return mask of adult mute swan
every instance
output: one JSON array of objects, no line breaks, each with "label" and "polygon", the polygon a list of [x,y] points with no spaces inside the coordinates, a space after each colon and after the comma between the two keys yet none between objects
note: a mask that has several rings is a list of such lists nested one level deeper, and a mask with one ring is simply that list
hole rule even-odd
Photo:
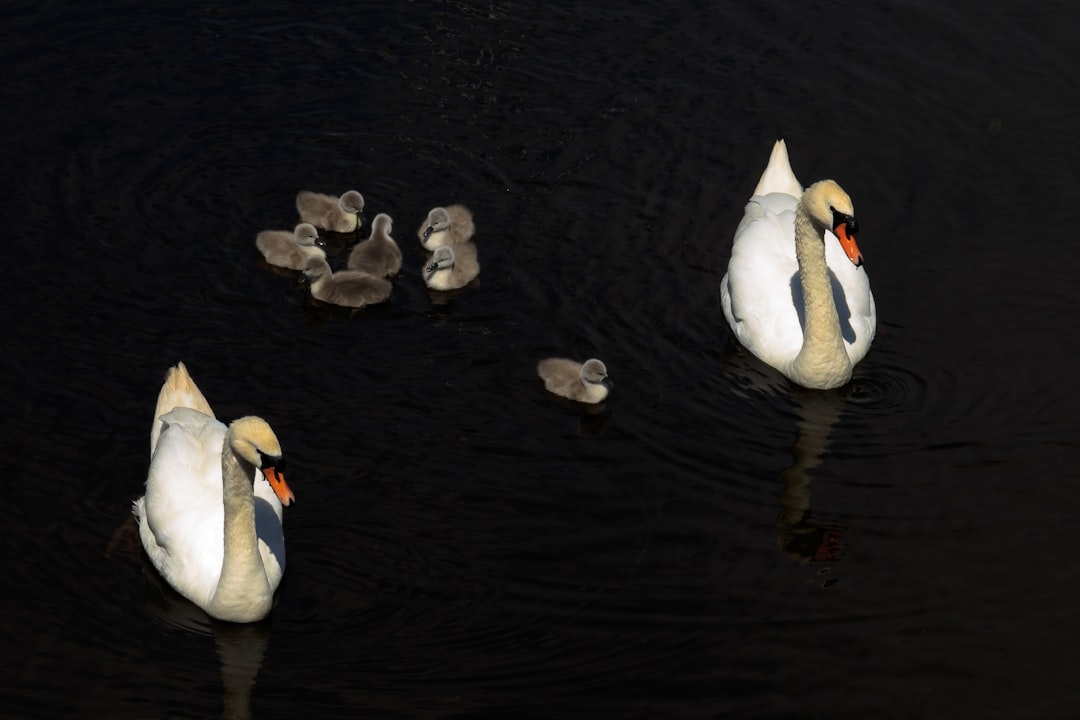
[{"label": "adult mute swan", "polygon": [[280,471],[282,451],[278,439],[266,421],[255,416],[242,417],[227,426],[215,419],[211,408],[181,362],[169,371],[159,395],[151,435],[151,457],[145,495],[134,502],[133,511],[139,523],[141,541],[153,565],[171,586],[214,618],[235,622],[254,622],[270,613],[274,593],[281,580],[285,565],[282,506],[292,503],[293,495]]},{"label": "adult mute swan", "polygon": [[753,354],[801,386],[817,389],[837,388],[850,380],[853,366],[866,355],[876,331],[876,309],[861,254],[854,239],[857,228],[851,199],[834,180],[821,180],[803,191],[791,168],[784,140],[778,140],[735,234],[728,270],[721,283],[721,299],[724,315],[738,340]]}]

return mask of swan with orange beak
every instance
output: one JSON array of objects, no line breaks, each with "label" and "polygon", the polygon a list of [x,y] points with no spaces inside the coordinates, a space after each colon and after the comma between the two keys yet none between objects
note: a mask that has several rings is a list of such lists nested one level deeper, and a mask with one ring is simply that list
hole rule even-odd
[{"label": "swan with orange beak", "polygon": [[808,388],[825,389],[838,387],[850,381],[854,367],[868,352],[876,330],[876,307],[855,235],[858,229],[851,197],[833,180],[820,180],[804,190],[791,169],[785,142],[778,140],[736,231],[727,271],[721,282],[721,307],[734,336],[751,353],[795,383]]}]

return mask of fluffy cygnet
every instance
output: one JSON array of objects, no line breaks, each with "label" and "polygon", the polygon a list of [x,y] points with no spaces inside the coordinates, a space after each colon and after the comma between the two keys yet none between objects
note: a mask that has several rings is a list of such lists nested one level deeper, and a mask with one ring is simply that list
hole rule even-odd
[{"label": "fluffy cygnet", "polygon": [[424,269],[424,280],[428,287],[435,290],[451,290],[463,287],[473,280],[480,271],[475,245],[470,242],[453,247],[446,245],[438,246]]},{"label": "fluffy cygnet", "polygon": [[418,230],[418,237],[425,250],[432,251],[440,245],[460,245],[470,240],[475,232],[475,228],[471,213],[466,206],[455,204],[445,207],[437,207],[430,210],[424,222]]},{"label": "fluffy cygnet", "polygon": [[310,223],[318,228],[341,233],[347,233],[359,230],[363,221],[361,215],[364,205],[363,197],[358,191],[350,190],[339,197],[303,190],[296,195],[296,205],[301,221]]},{"label": "fluffy cygnet", "polygon": [[310,258],[305,264],[303,272],[310,283],[310,291],[313,297],[324,302],[342,306],[358,308],[386,301],[391,292],[392,285],[389,280],[360,272],[348,271],[333,273],[325,258]]},{"label": "fluffy cygnet", "polygon": [[602,401],[608,396],[609,388],[604,382],[607,377],[607,369],[603,362],[597,359],[589,359],[584,364],[565,358],[547,358],[539,362],[537,368],[538,374],[544,383],[546,390],[554,394],[579,402],[594,404]]},{"label": "fluffy cygnet", "polygon": [[400,270],[402,262],[402,252],[390,234],[392,227],[392,218],[384,213],[379,213],[372,222],[372,230],[369,238],[357,244],[350,253],[347,263],[347,270],[365,272],[378,277],[395,276]]},{"label": "fluffy cygnet", "polygon": [[302,270],[305,262],[309,257],[325,258],[325,241],[319,237],[316,228],[308,223],[299,223],[293,231],[269,230],[258,233],[256,239],[256,246],[269,264],[295,270]]}]

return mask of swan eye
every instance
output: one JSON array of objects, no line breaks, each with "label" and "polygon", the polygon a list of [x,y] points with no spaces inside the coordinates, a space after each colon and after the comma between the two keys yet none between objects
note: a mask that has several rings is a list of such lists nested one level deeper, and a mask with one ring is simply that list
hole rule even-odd
[{"label": "swan eye", "polygon": [[856,219],[852,216],[838,211],[830,205],[830,210],[833,215],[833,231],[842,224],[845,224],[847,233],[853,235],[858,232],[858,225]]},{"label": "swan eye", "polygon": [[261,469],[273,468],[280,473],[284,473],[286,469],[286,462],[284,458],[278,457],[264,456]]}]

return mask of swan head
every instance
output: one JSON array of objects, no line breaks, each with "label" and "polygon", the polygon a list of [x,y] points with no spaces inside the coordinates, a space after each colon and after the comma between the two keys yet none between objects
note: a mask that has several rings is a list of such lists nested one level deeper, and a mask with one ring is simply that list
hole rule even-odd
[{"label": "swan head", "polygon": [[229,443],[234,453],[255,467],[259,468],[283,505],[288,506],[295,498],[285,480],[283,468],[282,450],[278,439],[268,423],[261,418],[254,416],[247,416],[235,420],[229,427]]},{"label": "swan head", "polygon": [[392,217],[385,213],[380,213],[372,220],[372,229],[373,233],[385,233],[386,235],[390,235],[392,231]]},{"label": "swan head", "polygon": [[353,190],[349,190],[342,195],[339,199],[339,206],[344,212],[352,214],[358,214],[362,212],[365,202],[363,196],[357,191]]},{"label": "swan head", "polygon": [[581,374],[582,381],[587,384],[601,384],[608,376],[607,370],[605,364],[598,359],[589,359],[582,365]]},{"label": "swan head", "polygon": [[442,207],[436,207],[429,212],[422,231],[421,239],[426,240],[434,233],[448,230],[450,226],[451,222],[448,211]]},{"label": "swan head", "polygon": [[319,237],[317,230],[314,226],[308,223],[299,223],[294,230],[294,241],[298,246],[307,248],[314,247],[325,248],[325,241]]},{"label": "swan head", "polygon": [[325,257],[310,257],[305,261],[302,273],[304,278],[311,282],[317,281],[320,277],[333,275],[331,269]]},{"label": "swan head", "polygon": [[858,267],[862,265],[863,258],[854,238],[858,228],[854,213],[853,204],[847,193],[833,180],[822,180],[810,186],[804,193],[800,202],[808,215],[818,226],[830,229],[836,236],[849,259]]},{"label": "swan head", "polygon": [[440,246],[435,249],[430,262],[425,269],[425,280],[430,280],[436,272],[443,270],[449,270],[454,267],[455,259],[453,249],[449,246]]}]

